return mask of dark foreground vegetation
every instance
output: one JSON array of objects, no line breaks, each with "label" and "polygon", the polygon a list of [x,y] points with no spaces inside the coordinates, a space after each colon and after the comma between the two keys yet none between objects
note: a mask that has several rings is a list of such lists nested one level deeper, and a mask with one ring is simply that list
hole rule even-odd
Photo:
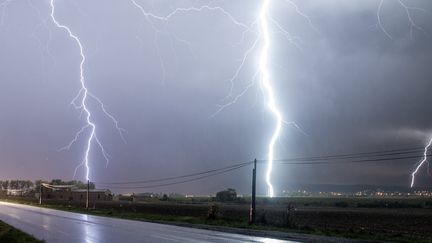
[{"label": "dark foreground vegetation", "polygon": [[0,221],[0,243],[41,243],[44,241],[40,241],[29,235],[4,223],[4,222]]},{"label": "dark foreground vegetation", "polygon": [[[115,201],[92,204],[90,210],[85,210],[83,204],[77,204],[55,201],[45,201],[43,206],[53,208],[77,212],[83,212],[96,215],[159,222],[177,222],[191,224],[201,224],[276,231],[308,233],[373,240],[380,240],[396,242],[432,242],[432,198],[276,198],[272,199],[264,198],[257,198],[257,207],[256,224],[252,226],[248,225],[249,209],[249,198],[238,198],[232,202],[218,202],[211,198],[188,198],[174,199],[165,197],[161,199],[149,198],[138,201]],[[35,199],[30,199],[19,198],[20,202],[38,204]]]}]

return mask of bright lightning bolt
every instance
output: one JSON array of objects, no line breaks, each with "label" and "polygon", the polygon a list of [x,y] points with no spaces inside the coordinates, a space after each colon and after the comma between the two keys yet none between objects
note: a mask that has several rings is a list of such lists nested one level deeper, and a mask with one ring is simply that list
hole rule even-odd
[{"label": "bright lightning bolt", "polygon": [[104,105],[99,98],[90,93],[86,85],[84,73],[84,66],[86,59],[83,46],[78,36],[73,33],[69,27],[58,22],[55,16],[55,7],[54,0],[50,0],[51,11],[50,16],[54,24],[60,29],[62,29],[67,32],[69,36],[77,45],[79,49],[80,61],[79,67],[80,71],[80,83],[81,87],[76,97],[72,100],[71,104],[77,109],[80,109],[83,114],[84,112],[86,124],[76,133],[74,139],[63,149],[69,149],[87,129],[91,131],[86,141],[86,146],[83,161],[75,168],[74,177],[80,167],[85,166],[86,170],[86,180],[90,181],[90,162],[89,158],[92,148],[92,144],[96,143],[100,150],[108,166],[109,156],[97,135],[97,127],[92,118],[91,110],[87,106],[90,98],[96,101],[100,106],[104,114],[114,123],[122,138],[124,141],[123,133],[125,130],[119,127],[118,122],[111,114],[107,112]]},{"label": "bright lightning bolt", "polygon": [[[255,38],[245,51],[238,66],[235,70],[234,73],[228,80],[230,84],[230,90],[224,100],[228,100],[225,104],[221,105],[212,116],[213,117],[226,108],[234,104],[254,86],[259,83],[264,96],[266,105],[274,117],[276,125],[268,145],[268,163],[266,175],[266,183],[268,187],[268,196],[274,197],[274,190],[271,181],[271,177],[273,168],[274,152],[276,143],[281,133],[283,124],[289,125],[297,129],[303,134],[307,136],[296,123],[284,121],[282,114],[276,104],[276,99],[272,85],[269,68],[269,52],[271,45],[271,35],[269,25],[275,28],[273,32],[278,33],[285,37],[291,44],[301,49],[296,37],[294,37],[269,15],[270,0],[263,0],[261,4],[259,14],[256,19],[249,24],[242,23],[223,8],[219,6],[204,5],[196,7],[188,7],[176,8],[166,15],[162,16],[146,11],[143,6],[135,0],[130,0],[131,4],[140,11],[156,33],[164,33],[156,27],[152,21],[159,21],[168,22],[174,16],[181,13],[183,14],[192,12],[215,11],[219,12],[236,26],[242,30],[242,39],[238,44],[242,43],[249,32]],[[242,91],[235,95],[234,92],[235,81],[240,78],[241,73],[254,52],[259,52],[259,64],[258,69],[249,82]],[[306,19],[308,23],[315,32],[319,33],[308,16],[301,11],[295,3],[290,0],[282,0],[293,7],[297,14]],[[258,77],[260,82],[255,82]],[[161,63],[163,69],[163,60]],[[179,41],[188,43],[183,40]]]},{"label": "bright lightning bolt", "polygon": [[[306,135],[295,122],[285,122],[282,114],[276,103],[276,99],[272,85],[270,72],[269,69],[269,53],[271,46],[271,40],[269,28],[269,24],[271,23],[293,44],[298,47],[298,46],[289,33],[279,23],[269,16],[269,9],[271,0],[263,0],[260,10],[259,18],[260,31],[259,31],[263,44],[262,43],[259,59],[259,68],[261,76],[260,83],[265,92],[267,106],[274,117],[275,121],[275,127],[268,145],[267,166],[266,176],[265,178],[268,189],[268,197],[274,197],[274,189],[271,181],[276,143],[281,134],[283,124],[291,125],[296,128],[302,133]],[[312,28],[314,30],[319,33],[317,29],[313,26],[309,17],[300,11],[298,7],[292,1],[286,0],[286,2],[292,5],[298,14],[306,19]]]},{"label": "bright lightning bolt", "polygon": [[259,17],[263,42],[260,57],[260,62],[259,66],[261,74],[261,83],[266,92],[267,98],[267,105],[269,109],[273,114],[276,120],[276,126],[270,141],[268,145],[268,162],[266,174],[266,181],[268,188],[268,195],[273,198],[274,192],[273,186],[271,182],[271,174],[273,169],[274,151],[275,144],[281,133],[283,120],[282,115],[276,104],[275,99],[273,88],[271,85],[269,69],[269,51],[271,43],[270,40],[268,18],[268,11],[270,3],[270,0],[265,0],[261,8],[260,17]]},{"label": "bright lightning bolt", "polygon": [[424,163],[428,163],[427,158],[428,160],[428,151],[432,144],[432,139],[431,137],[428,143],[425,147],[423,156],[422,160],[418,163],[414,171],[412,172],[411,177],[412,177],[411,182],[411,189],[414,185],[415,181],[415,176],[419,170],[423,165]]},{"label": "bright lightning bolt", "polygon": [[[231,87],[228,95],[225,99],[231,98],[231,101],[228,102],[220,107],[213,116],[217,114],[227,107],[235,103],[255,84],[254,80],[256,75],[260,75],[260,81],[259,83],[265,97],[265,102],[267,107],[274,117],[275,121],[275,127],[274,129],[267,147],[268,151],[267,160],[267,168],[265,178],[268,189],[268,197],[274,197],[274,189],[271,180],[276,143],[281,134],[283,124],[290,125],[306,136],[308,135],[294,122],[288,122],[284,120],[281,112],[276,103],[276,98],[272,84],[269,68],[270,68],[269,53],[271,46],[271,34],[269,29],[270,24],[292,44],[301,50],[301,48],[297,40],[299,38],[293,36],[286,30],[273,18],[269,15],[269,11],[271,0],[263,0],[257,20],[252,23],[249,27],[244,29],[243,36],[248,32],[256,34],[257,38],[245,53],[241,62],[235,73],[230,79]],[[233,97],[234,80],[237,79],[245,63],[249,56],[257,46],[260,40],[262,44],[259,51],[259,64],[257,74],[253,77],[251,82],[237,95]],[[311,19],[299,9],[295,3],[289,0],[284,1],[293,7],[297,14],[306,19],[308,23],[315,32],[319,34],[318,30],[312,23]],[[257,24],[258,30],[255,32],[251,31],[252,27]]]},{"label": "bright lightning bolt", "polygon": [[69,27],[65,25],[60,24],[55,17],[55,9],[54,0],[50,0],[51,9],[51,13],[50,15],[52,20],[57,27],[64,30],[68,33],[69,37],[73,39],[78,46],[81,60],[80,61],[80,79],[81,89],[78,94],[73,101],[73,104],[81,95],[80,104],[76,107],[82,109],[86,116],[86,120],[87,124],[77,133],[73,142],[75,142],[78,137],[85,129],[90,128],[90,134],[88,138],[85,153],[84,161],[75,169],[75,174],[78,168],[84,164],[86,168],[86,180],[90,180],[90,175],[89,154],[91,150],[91,146],[96,134],[96,125],[92,122],[91,117],[91,113],[86,104],[88,96],[88,90],[85,83],[84,72],[84,65],[86,58],[84,54],[83,47],[80,40],[77,36],[73,34]]}]

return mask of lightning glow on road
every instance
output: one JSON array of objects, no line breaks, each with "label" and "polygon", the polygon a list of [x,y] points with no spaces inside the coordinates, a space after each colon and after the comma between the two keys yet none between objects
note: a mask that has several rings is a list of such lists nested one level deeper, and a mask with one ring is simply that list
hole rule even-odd
[{"label": "lightning glow on road", "polygon": [[84,73],[84,66],[86,59],[83,48],[83,46],[78,36],[73,33],[69,27],[58,22],[55,16],[55,0],[50,0],[51,11],[50,16],[54,24],[60,29],[66,31],[71,39],[75,42],[79,49],[80,61],[79,68],[80,72],[79,77],[81,87],[78,93],[71,103],[75,108],[80,110],[84,114],[86,123],[76,134],[73,140],[65,147],[62,149],[69,149],[85,131],[90,130],[86,142],[84,157],[81,163],[75,168],[74,177],[76,176],[77,171],[80,167],[85,166],[86,172],[85,177],[88,182],[90,179],[90,161],[89,157],[92,149],[92,144],[96,143],[106,161],[106,167],[109,161],[109,156],[97,135],[97,127],[92,118],[92,114],[87,105],[90,98],[94,99],[100,106],[104,114],[114,123],[116,128],[119,132],[122,139],[124,139],[123,134],[126,131],[118,126],[118,122],[114,117],[114,116],[107,112],[101,100],[94,95],[90,93],[86,85]]}]

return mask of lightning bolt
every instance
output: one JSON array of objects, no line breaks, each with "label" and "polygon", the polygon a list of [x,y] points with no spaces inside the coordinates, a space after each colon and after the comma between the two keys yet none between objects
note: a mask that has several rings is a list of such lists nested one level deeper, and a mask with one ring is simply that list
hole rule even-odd
[{"label": "lightning bolt", "polygon": [[[266,177],[266,183],[268,187],[268,196],[274,197],[274,190],[271,182],[271,178],[273,167],[275,145],[281,134],[283,123],[294,127],[306,135],[296,123],[284,121],[282,114],[276,104],[276,99],[272,85],[269,68],[269,51],[271,43],[271,37],[269,27],[270,23],[275,28],[274,32],[278,33],[285,37],[288,41],[300,49],[300,45],[298,42],[298,37],[293,36],[286,30],[274,19],[269,14],[270,0],[263,0],[260,7],[260,12],[256,19],[249,24],[244,23],[238,20],[225,9],[219,6],[204,5],[198,6],[176,8],[169,13],[163,16],[155,14],[145,10],[144,7],[135,0],[130,0],[131,4],[140,11],[156,33],[163,33],[161,30],[157,29],[153,21],[169,22],[174,15],[186,13],[208,11],[215,11],[219,12],[226,17],[236,26],[242,30],[242,39],[235,45],[239,45],[245,41],[247,34],[252,34],[254,38],[250,45],[245,51],[243,56],[233,74],[228,80],[230,87],[228,94],[223,100],[228,101],[221,105],[212,116],[213,117],[226,108],[234,104],[254,86],[259,83],[264,96],[266,105],[274,117],[276,125],[268,145],[268,159]],[[242,71],[250,58],[255,52],[259,52],[259,65],[256,72],[248,84],[238,94],[234,94],[235,81],[240,77]],[[294,9],[301,17],[305,18],[312,29],[319,33],[308,16],[299,10],[296,4],[289,0],[280,0],[294,7]],[[161,60],[162,69],[164,69],[163,61]],[[258,76],[260,81],[256,82]],[[181,40],[183,43],[188,41]]]},{"label": "lightning bolt", "polygon": [[274,192],[273,186],[271,182],[271,175],[273,168],[274,152],[274,148],[275,144],[281,133],[283,121],[282,115],[276,104],[274,92],[270,81],[269,64],[269,51],[271,43],[270,40],[268,18],[268,11],[270,3],[270,0],[264,0],[261,10],[259,19],[260,21],[261,33],[263,37],[263,44],[260,56],[260,61],[259,66],[261,74],[261,83],[266,92],[267,96],[267,104],[268,108],[274,116],[276,121],[276,126],[273,133],[270,141],[268,145],[268,161],[266,175],[266,181],[268,188],[268,195],[273,198]]},{"label": "lightning bolt", "polygon": [[[412,14],[413,11],[417,11],[426,12],[426,10],[421,8],[408,6],[401,0],[397,0],[397,2],[404,10],[408,21],[410,26],[410,36],[413,40],[413,32],[415,28],[425,34],[425,30],[414,21]],[[421,167],[426,163],[429,165],[428,158],[428,151],[432,144],[432,136],[429,141],[425,146],[422,160],[417,163],[414,170],[411,174],[411,182],[410,187],[412,188],[415,183],[415,177]],[[381,17],[381,13],[384,2],[384,0],[380,0],[376,13],[377,17],[377,25],[381,30],[389,39],[393,39],[392,35],[387,31],[382,22]],[[429,167],[428,168],[428,174],[429,172]]]},{"label": "lightning bolt", "polygon": [[[274,197],[274,190],[271,179],[273,169],[275,149],[276,142],[281,135],[283,124],[291,125],[303,134],[307,136],[307,134],[294,122],[288,122],[284,120],[282,113],[277,105],[273,86],[271,81],[272,79],[269,68],[269,53],[271,46],[271,37],[269,27],[271,24],[292,44],[301,50],[300,44],[296,41],[297,37],[294,37],[286,30],[274,19],[269,15],[269,10],[272,0],[263,0],[258,18],[259,26],[259,35],[262,42],[259,59],[260,84],[265,94],[266,103],[267,107],[274,117],[275,122],[275,126],[267,147],[268,151],[267,160],[267,168],[265,176],[265,180],[268,188],[268,197]],[[312,22],[310,18],[300,10],[296,4],[289,0],[285,0],[285,2],[293,6],[296,13],[306,19],[313,30],[319,34],[319,32]]]},{"label": "lightning bolt", "polygon": [[[270,58],[269,53],[272,46],[270,30],[271,25],[290,42],[301,49],[298,43],[298,37],[293,36],[280,25],[271,15],[269,9],[273,0],[262,0],[259,13],[257,19],[250,24],[246,24],[239,21],[223,8],[218,6],[205,5],[197,7],[177,8],[167,15],[162,16],[148,12],[135,0],[130,0],[131,4],[139,10],[152,26],[156,33],[164,33],[157,28],[153,21],[169,22],[173,16],[183,13],[210,11],[217,11],[221,13],[237,26],[243,30],[241,43],[243,42],[247,33],[255,34],[256,38],[244,54],[240,64],[233,75],[229,80],[231,87],[227,99],[231,100],[219,108],[214,115],[234,104],[257,83],[255,78],[259,77],[259,83],[262,89],[267,107],[274,117],[275,126],[267,147],[268,151],[267,160],[266,183],[268,187],[268,193],[269,197],[274,197],[274,189],[271,180],[276,142],[281,134],[283,124],[289,124],[301,131],[300,127],[293,122],[286,122],[277,104],[270,71]],[[78,47],[80,59],[79,66],[79,79],[81,88],[71,103],[85,118],[85,123],[77,133],[70,143],[61,149],[70,149],[87,131],[89,134],[85,141],[86,147],[83,160],[75,169],[74,177],[79,167],[86,166],[86,179],[90,181],[90,156],[94,144],[98,147],[108,166],[110,157],[100,140],[97,133],[97,126],[88,105],[90,101],[96,102],[101,110],[114,125],[123,141],[125,141],[123,134],[127,131],[120,127],[118,122],[112,114],[108,112],[103,102],[88,90],[84,73],[84,68],[86,61],[83,45],[78,36],[66,25],[60,23],[55,16],[55,0],[50,0],[50,18],[57,28],[65,31]],[[259,62],[258,69],[248,85],[238,94],[234,95],[234,85],[247,61],[257,48],[259,48]],[[402,0],[396,1],[404,10],[410,26],[410,33],[412,39],[414,29],[425,32],[423,28],[415,23],[412,15],[412,11],[426,11],[422,9],[409,6]],[[428,151],[432,143],[432,137],[425,148],[423,159],[419,161],[411,175],[412,176],[411,187],[414,185],[416,172],[427,162]],[[381,16],[384,0],[380,0],[377,12],[377,25],[388,38],[393,38],[382,22]],[[15,0],[6,0],[0,3],[0,26],[4,25],[4,19],[8,5]],[[280,0],[292,5],[297,13],[306,19],[312,28],[319,33],[308,16],[301,12],[299,8],[290,0]],[[191,44],[175,35],[170,36],[187,45]],[[159,54],[163,70],[164,66],[162,59]],[[31,0],[26,0],[32,8]],[[258,30],[254,31],[255,25]],[[157,35],[155,41],[157,45]]]},{"label": "lightning bolt", "polygon": [[[410,26],[410,36],[412,40],[413,38],[413,33],[414,29],[418,29],[416,30],[423,32],[425,35],[426,31],[424,29],[415,22],[412,16],[412,11],[417,11],[426,12],[426,10],[421,8],[408,6],[401,0],[397,0],[397,2],[404,10]],[[390,34],[384,26],[381,19],[381,13],[384,2],[384,0],[380,0],[377,10],[376,14],[377,16],[377,25],[381,30],[389,39],[393,39],[392,35]]]},{"label": "lightning bolt", "polygon": [[415,169],[411,174],[411,185],[410,183],[411,189],[414,185],[415,181],[415,176],[419,170],[423,165],[423,164],[428,163],[427,158],[428,160],[428,151],[432,144],[432,136],[429,141],[425,147],[423,157],[421,161],[419,162],[418,163]]},{"label": "lightning bolt", "polygon": [[99,148],[106,162],[106,166],[108,166],[109,160],[109,156],[97,135],[97,127],[93,119],[91,111],[88,107],[88,103],[90,99],[95,100],[100,106],[103,113],[114,123],[122,138],[124,141],[123,133],[126,131],[118,125],[118,121],[106,110],[104,105],[101,100],[91,93],[89,91],[87,87],[84,72],[84,66],[86,59],[83,46],[78,36],[73,33],[69,27],[59,22],[58,21],[55,16],[55,0],[50,0],[50,5],[51,9],[50,16],[52,21],[56,26],[58,28],[64,30],[75,43],[78,46],[80,58],[79,69],[79,79],[81,87],[78,93],[72,101],[71,104],[77,109],[81,110],[81,113],[84,114],[86,123],[76,134],[74,138],[67,146],[61,149],[69,149],[79,138],[85,131],[89,130],[89,134],[86,140],[86,146],[84,154],[84,158],[80,164],[75,168],[74,177],[76,176],[77,171],[80,167],[85,166],[86,172],[85,176],[88,182],[90,179],[90,161],[89,157],[92,150],[92,145],[95,143]]},{"label": "lightning bolt", "polygon": [[[265,176],[266,183],[268,190],[268,197],[274,197],[274,189],[271,181],[276,143],[281,135],[283,124],[291,126],[307,137],[308,135],[294,122],[284,121],[282,113],[278,107],[276,101],[276,96],[271,82],[269,54],[271,46],[271,41],[270,24],[275,30],[271,31],[280,34],[290,43],[300,50],[302,50],[298,37],[294,36],[288,31],[270,15],[269,10],[272,0],[262,0],[259,13],[257,19],[248,26],[244,24],[243,38],[249,32],[256,35],[256,39],[246,51],[239,65],[234,74],[229,81],[231,85],[229,93],[223,100],[231,99],[220,107],[212,116],[214,116],[228,107],[234,104],[255,85],[256,76],[260,76],[259,84],[264,97],[264,102],[274,118],[275,126],[269,142],[267,146],[267,168]],[[249,57],[253,53],[256,48],[259,48],[259,60],[258,71],[252,78],[250,83],[241,91],[237,95],[233,95],[234,85],[234,81],[239,78],[240,73]],[[299,7],[293,2],[288,0],[283,1],[292,6],[297,14],[305,19],[313,30],[318,34],[321,34],[314,25],[309,17],[301,11]],[[258,30],[254,31],[255,24]],[[262,43],[261,47],[257,43]]]},{"label": "lightning bolt", "polygon": [[180,38],[176,35],[159,29],[156,27],[155,22],[161,22],[168,23],[175,16],[181,14],[189,14],[193,12],[198,12],[209,11],[218,12],[229,19],[233,24],[241,28],[246,29],[250,28],[247,25],[236,19],[236,18],[223,8],[219,6],[202,5],[197,7],[193,6],[189,7],[181,7],[173,9],[172,11],[165,15],[160,15],[147,11],[142,4],[135,0],[130,0],[131,5],[138,10],[144,16],[146,20],[150,25],[153,30],[156,34],[154,38],[154,41],[159,59],[160,64],[164,75],[163,79],[165,82],[165,65],[163,59],[160,54],[160,48],[158,44],[158,34],[166,34],[179,42],[185,44],[191,51],[191,43],[186,40]]}]

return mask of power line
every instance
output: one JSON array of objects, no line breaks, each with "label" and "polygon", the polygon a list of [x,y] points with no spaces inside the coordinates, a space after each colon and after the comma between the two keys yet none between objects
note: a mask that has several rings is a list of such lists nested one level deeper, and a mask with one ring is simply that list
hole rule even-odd
[{"label": "power line", "polygon": [[[408,155],[419,152],[424,150],[424,148],[416,147],[411,148],[366,152],[342,154],[307,157],[281,159],[273,160],[279,164],[308,165],[337,164],[362,163],[386,162],[390,161],[409,159],[418,159],[423,157],[423,155],[409,156],[401,156],[404,155]],[[238,163],[230,166],[199,172],[178,176],[168,177],[157,179],[132,181],[114,182],[95,182],[98,184],[112,187],[114,189],[138,189],[160,187],[173,185],[200,180],[205,178],[230,172],[244,167],[253,163],[253,160],[248,162]],[[167,181],[174,181],[171,182],[153,185],[134,185],[137,184],[149,184],[159,182],[164,182]],[[176,181],[180,179],[189,178],[190,177],[194,177],[189,179]],[[115,187],[115,185],[131,185],[129,186],[121,186]],[[257,160],[262,163],[267,161],[265,160]]]},{"label": "power line", "polygon": [[223,170],[212,174],[202,176],[190,179],[179,181],[169,183],[153,185],[143,186],[136,186],[116,187],[112,187],[112,189],[139,189],[152,188],[168,186],[172,185],[176,185],[194,181],[201,180],[210,177],[218,175],[227,173],[244,167],[249,165],[250,163],[248,162],[247,164],[239,165],[235,167],[228,169]]},{"label": "power line", "polygon": [[[316,161],[312,162],[308,161],[300,161],[282,160],[278,160],[275,162],[281,162],[278,164],[294,164],[305,165],[326,164],[341,164],[356,163],[360,163],[381,162],[386,162],[394,160],[413,159],[417,159],[425,157],[423,155],[421,156],[411,156],[399,157],[381,158],[377,158],[358,160],[337,161]],[[260,160],[260,162],[265,162],[265,160]]]},{"label": "power line", "polygon": [[363,158],[368,157],[379,157],[384,156],[397,155],[410,154],[424,151],[424,148],[416,147],[418,148],[402,149],[391,150],[379,151],[368,152],[354,153],[347,154],[329,155],[322,156],[304,157],[291,158],[281,159],[277,159],[273,161],[313,161],[317,160],[338,159]]},{"label": "power line", "polygon": [[97,182],[98,184],[111,185],[133,184],[142,184],[158,182],[167,181],[197,176],[211,173],[225,170],[227,169],[236,168],[239,166],[245,166],[253,163],[253,161],[249,161],[249,162],[238,163],[233,165],[216,169],[199,172],[194,173],[185,175],[169,177],[164,178],[147,180],[136,181],[110,182]]}]

